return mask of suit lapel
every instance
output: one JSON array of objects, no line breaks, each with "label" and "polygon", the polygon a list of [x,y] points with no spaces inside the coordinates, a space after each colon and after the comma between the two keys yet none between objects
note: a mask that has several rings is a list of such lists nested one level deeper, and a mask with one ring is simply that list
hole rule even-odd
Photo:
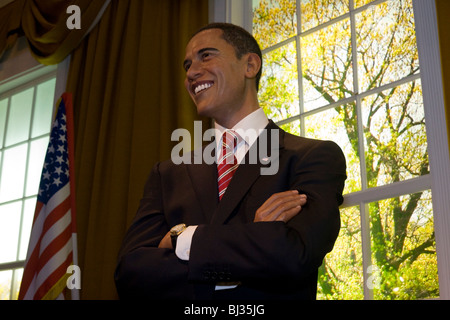
[{"label": "suit lapel", "polygon": [[[191,162],[194,164],[186,165],[188,173],[191,180],[193,189],[201,206],[203,213],[207,222],[211,221],[211,219],[218,204],[218,199],[217,170],[215,164],[207,164],[203,161],[197,161],[198,162]],[[199,153],[193,152],[193,157],[192,161],[196,158],[203,156]]]},{"label": "suit lapel", "polygon": [[[272,159],[272,155],[279,155],[280,148],[283,148],[284,132],[270,120],[265,132],[261,134],[246,155],[243,163],[240,164],[231,181],[211,220],[211,224],[222,224],[225,222],[256,180],[261,176],[261,169],[270,166],[272,161],[279,161],[278,157]],[[275,143],[271,143],[272,129],[276,130],[279,138],[275,140]],[[256,160],[254,156],[256,154]]]}]

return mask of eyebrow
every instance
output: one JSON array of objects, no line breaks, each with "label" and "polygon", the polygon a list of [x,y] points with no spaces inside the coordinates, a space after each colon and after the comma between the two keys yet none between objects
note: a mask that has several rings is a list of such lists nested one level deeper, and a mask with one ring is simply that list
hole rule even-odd
[{"label": "eyebrow", "polygon": [[[198,56],[207,51],[210,51],[219,52],[219,50],[215,48],[209,47],[205,48],[203,48],[199,50],[196,54]],[[184,59],[183,65],[184,69],[186,69],[186,65],[192,60],[187,59],[185,61]]]}]

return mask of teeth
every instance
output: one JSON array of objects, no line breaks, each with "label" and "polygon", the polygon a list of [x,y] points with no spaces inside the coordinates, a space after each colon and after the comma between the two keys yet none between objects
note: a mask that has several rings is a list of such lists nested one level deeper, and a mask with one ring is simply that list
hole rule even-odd
[{"label": "teeth", "polygon": [[201,91],[209,88],[213,85],[210,83],[207,83],[200,85],[195,88],[194,90],[195,94],[197,94]]}]

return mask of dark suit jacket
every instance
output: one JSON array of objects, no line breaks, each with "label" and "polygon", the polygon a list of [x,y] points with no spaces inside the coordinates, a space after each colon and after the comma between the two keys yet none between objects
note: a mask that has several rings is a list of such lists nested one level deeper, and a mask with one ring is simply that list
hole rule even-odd
[{"label": "dark suit jacket", "polygon": [[[343,202],[342,194],[346,173],[345,159],[340,148],[333,142],[308,139],[286,133],[271,121],[266,129],[279,130],[279,143],[269,144],[268,148],[279,152],[278,172],[273,175],[262,175],[260,170],[264,163],[250,164],[247,156],[245,163],[240,164],[223,198],[219,204],[217,193],[217,173],[215,164],[184,164],[176,165],[170,160],[155,165],[148,179],[138,212],[124,239],[115,276],[116,285],[120,298],[195,299],[316,299],[317,271],[327,253],[332,250],[340,228],[339,205]],[[307,203],[298,215],[288,222],[253,222],[256,211],[273,193],[295,189],[307,195]],[[171,227],[180,223],[198,226],[192,241],[189,261],[180,261],[172,250],[156,248],[160,241]],[[237,281],[241,283],[236,289],[215,291],[215,283],[223,281]],[[260,137],[252,148],[262,146]],[[272,162],[278,159],[271,157]]]}]

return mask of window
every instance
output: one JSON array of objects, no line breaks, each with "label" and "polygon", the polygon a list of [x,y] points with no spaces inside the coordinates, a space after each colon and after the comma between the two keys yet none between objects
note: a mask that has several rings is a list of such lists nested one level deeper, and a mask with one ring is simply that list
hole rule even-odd
[{"label": "window", "polygon": [[56,77],[55,67],[39,67],[37,71],[28,73],[24,76],[0,83],[0,247],[0,299],[17,299],[25,261],[40,179],[45,153],[47,148],[54,104]]},{"label": "window", "polygon": [[[432,59],[423,52],[436,45],[435,33],[422,32],[423,44],[419,55],[416,33],[423,29],[417,29],[416,21],[431,21],[437,20],[430,4],[411,0],[250,0],[241,5],[232,0],[227,0],[223,15],[218,14],[219,5],[212,11],[215,21],[226,21],[242,25],[252,32],[263,49],[263,74],[259,96],[260,102],[267,115],[289,132],[308,137],[335,141],[344,151],[348,164],[344,201],[341,211],[341,231],[334,249],[325,259],[319,271],[318,299],[429,299],[448,295],[448,283],[439,284],[437,257],[440,253],[439,274],[447,274],[448,242],[443,234],[448,223],[443,210],[446,196],[441,190],[449,190],[448,182],[440,181],[449,176],[445,125],[440,122],[435,101],[431,102],[430,97],[442,97],[442,92],[433,95],[428,92],[428,109],[424,103],[426,91],[441,86],[436,70],[440,72],[439,57]],[[428,80],[433,77],[439,82],[430,87]],[[436,240],[440,236],[441,250],[437,253]],[[430,157],[429,150],[440,150]],[[425,118],[434,125],[427,128]],[[413,10],[413,6],[420,6],[420,10]]]},{"label": "window", "polygon": [[[325,259],[319,271],[318,299],[418,299],[439,297],[439,290],[431,190],[422,183],[430,173],[419,61],[415,32],[412,0],[384,1],[340,0],[336,1],[314,0],[290,1],[253,0],[253,32],[264,51],[264,70],[259,97],[263,109],[286,130],[307,137],[332,140],[339,144],[347,157],[348,173],[344,194],[357,194],[359,199],[347,197],[341,211],[342,229],[334,249]],[[385,198],[374,197],[374,201],[363,200],[381,186],[393,186],[400,190],[403,181],[408,181],[411,188]]]}]

